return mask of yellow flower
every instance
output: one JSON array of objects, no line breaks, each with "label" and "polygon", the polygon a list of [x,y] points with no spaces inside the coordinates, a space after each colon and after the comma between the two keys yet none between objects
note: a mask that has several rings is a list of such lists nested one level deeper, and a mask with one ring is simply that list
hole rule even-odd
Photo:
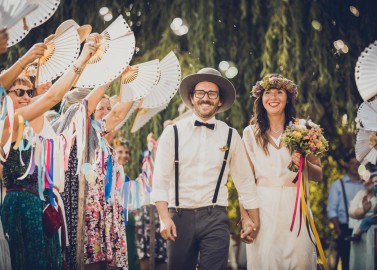
[{"label": "yellow flower", "polygon": [[299,140],[302,138],[302,134],[300,132],[296,131],[292,132],[292,137],[296,140],[298,141]]},{"label": "yellow flower", "polygon": [[316,144],[317,149],[318,148],[322,148],[323,147],[323,143],[320,141],[319,140]]}]

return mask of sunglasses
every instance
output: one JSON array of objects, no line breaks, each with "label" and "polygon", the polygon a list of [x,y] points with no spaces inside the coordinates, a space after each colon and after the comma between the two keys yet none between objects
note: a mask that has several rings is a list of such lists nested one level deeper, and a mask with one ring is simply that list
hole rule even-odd
[{"label": "sunglasses", "polygon": [[35,90],[31,89],[24,90],[22,89],[16,89],[8,91],[8,93],[14,92],[15,93],[17,97],[22,97],[25,93],[29,94],[27,95],[32,98],[34,96]]}]

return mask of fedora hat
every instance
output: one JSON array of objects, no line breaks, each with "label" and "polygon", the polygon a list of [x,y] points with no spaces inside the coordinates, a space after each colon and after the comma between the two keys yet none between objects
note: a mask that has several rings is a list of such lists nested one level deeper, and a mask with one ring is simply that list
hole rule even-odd
[{"label": "fedora hat", "polygon": [[62,33],[72,26],[76,29],[80,38],[80,43],[81,43],[88,37],[92,30],[92,26],[90,25],[85,25],[79,26],[73,19],[69,19],[60,24],[56,30],[55,35],[58,35]]},{"label": "fedora hat", "polygon": [[236,92],[234,87],[232,83],[228,79],[224,78],[218,70],[211,68],[207,67],[200,70],[196,73],[188,76],[183,79],[180,85],[180,95],[182,100],[186,106],[192,109],[193,107],[190,97],[190,92],[194,89],[195,85],[201,82],[207,81],[216,84],[220,88],[222,95],[223,102],[222,106],[218,109],[217,113],[226,111],[231,107],[234,102]]}]

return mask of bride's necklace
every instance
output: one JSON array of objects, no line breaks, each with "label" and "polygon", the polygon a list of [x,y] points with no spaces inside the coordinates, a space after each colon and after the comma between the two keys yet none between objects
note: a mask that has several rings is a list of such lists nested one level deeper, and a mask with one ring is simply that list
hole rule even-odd
[{"label": "bride's necklace", "polygon": [[281,133],[283,130],[284,129],[274,130],[271,128],[270,127],[270,131],[276,135]]}]

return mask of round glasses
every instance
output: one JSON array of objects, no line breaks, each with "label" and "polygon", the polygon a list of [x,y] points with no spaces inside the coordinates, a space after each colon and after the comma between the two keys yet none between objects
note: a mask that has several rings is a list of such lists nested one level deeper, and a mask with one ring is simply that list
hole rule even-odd
[{"label": "round glasses", "polygon": [[22,97],[25,93],[29,94],[27,95],[32,98],[34,96],[35,90],[31,89],[23,90],[25,89],[16,89],[8,91],[8,93],[14,92],[15,93],[17,97]]},{"label": "round glasses", "polygon": [[199,99],[205,98],[204,97],[207,93],[208,98],[211,99],[217,99],[219,95],[219,93],[215,91],[209,91],[207,92],[203,90],[194,90],[194,96]]}]

